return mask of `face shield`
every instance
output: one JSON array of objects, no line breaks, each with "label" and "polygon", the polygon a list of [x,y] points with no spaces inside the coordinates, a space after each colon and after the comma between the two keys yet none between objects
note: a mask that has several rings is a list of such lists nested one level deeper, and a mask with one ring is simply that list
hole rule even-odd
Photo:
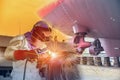
[{"label": "face shield", "polygon": [[39,41],[45,42],[50,41],[51,35],[51,29],[44,21],[41,21],[37,22],[34,26],[34,27],[31,32],[33,37],[36,39],[41,40]]},{"label": "face shield", "polygon": [[[35,32],[31,35],[34,37],[34,38],[39,40],[43,42],[46,42],[51,40],[51,35],[47,36],[46,36],[44,32],[39,33]],[[49,32],[50,34],[52,33],[50,32]]]}]

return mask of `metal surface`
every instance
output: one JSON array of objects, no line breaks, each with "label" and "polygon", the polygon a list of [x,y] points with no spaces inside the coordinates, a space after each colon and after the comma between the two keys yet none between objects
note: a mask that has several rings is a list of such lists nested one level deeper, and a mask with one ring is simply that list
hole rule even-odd
[{"label": "metal surface", "polygon": [[110,38],[120,39],[120,31],[119,33],[120,27],[119,28],[120,22],[120,1],[118,0],[64,0],[64,2],[60,5],[52,12],[44,17],[44,19],[48,21],[57,28],[64,32],[65,33],[71,35],[73,35],[72,26],[77,23],[78,24],[89,29],[90,33],[89,32],[89,36],[97,37]]},{"label": "metal surface", "polygon": [[[65,33],[69,35],[74,35],[73,31],[72,26],[76,24],[82,29],[84,28],[89,30],[87,37],[88,36],[95,38],[105,38],[109,40],[107,40],[101,39],[101,42],[107,43],[102,46],[105,47],[105,51],[111,56],[120,56],[120,49],[119,51],[120,45],[116,45],[113,47],[114,44],[119,44],[120,42],[120,1],[118,0],[64,0],[64,2],[57,7],[50,13],[43,18],[50,23],[56,28]],[[109,42],[111,41],[108,41],[112,39],[112,43]],[[117,51],[113,48],[118,48]],[[118,40],[117,41],[117,42],[114,41]],[[115,52],[117,53],[114,53]]]}]

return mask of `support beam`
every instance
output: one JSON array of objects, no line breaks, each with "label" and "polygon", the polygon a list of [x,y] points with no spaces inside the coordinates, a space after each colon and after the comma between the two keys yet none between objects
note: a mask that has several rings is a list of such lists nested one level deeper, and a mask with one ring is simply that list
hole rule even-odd
[{"label": "support beam", "polygon": [[94,65],[94,61],[93,57],[87,57],[87,64],[90,65]]},{"label": "support beam", "polygon": [[101,57],[95,57],[95,58],[94,62],[95,60],[95,65],[98,66],[102,66],[102,64]]},{"label": "support beam", "polygon": [[104,66],[108,67],[112,65],[110,63],[110,58],[108,57],[104,57]]},{"label": "support beam", "polygon": [[81,57],[81,64],[86,65],[87,65],[87,57]]},{"label": "support beam", "polygon": [[113,57],[114,61],[113,66],[116,67],[120,67],[120,64],[119,57]]}]

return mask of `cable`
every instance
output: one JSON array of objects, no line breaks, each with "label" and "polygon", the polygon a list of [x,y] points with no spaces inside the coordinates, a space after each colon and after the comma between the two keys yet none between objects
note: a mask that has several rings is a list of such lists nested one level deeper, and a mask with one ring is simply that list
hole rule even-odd
[{"label": "cable", "polygon": [[26,59],[25,63],[23,76],[23,80],[25,80],[26,75],[26,71],[28,59]]}]

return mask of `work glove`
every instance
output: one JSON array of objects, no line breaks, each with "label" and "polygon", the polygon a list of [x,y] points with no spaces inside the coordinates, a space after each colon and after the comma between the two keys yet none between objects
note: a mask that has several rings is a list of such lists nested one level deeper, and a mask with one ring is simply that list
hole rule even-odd
[{"label": "work glove", "polygon": [[38,58],[38,56],[34,50],[16,50],[14,53],[14,59],[17,60],[25,60],[23,59],[33,60]]}]

